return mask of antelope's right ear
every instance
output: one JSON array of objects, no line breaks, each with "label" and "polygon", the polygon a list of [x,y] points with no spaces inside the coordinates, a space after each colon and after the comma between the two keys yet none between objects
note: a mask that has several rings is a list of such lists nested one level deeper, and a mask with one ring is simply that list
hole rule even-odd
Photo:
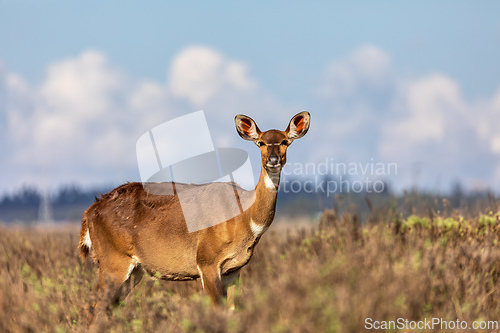
[{"label": "antelope's right ear", "polygon": [[261,132],[255,123],[253,119],[247,116],[243,115],[237,115],[235,118],[235,123],[238,134],[245,140],[254,141],[258,140]]}]

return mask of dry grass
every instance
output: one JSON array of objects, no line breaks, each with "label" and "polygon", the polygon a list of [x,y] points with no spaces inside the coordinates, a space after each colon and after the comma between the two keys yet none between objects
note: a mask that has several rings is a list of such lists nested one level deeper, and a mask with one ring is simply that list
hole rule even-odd
[{"label": "dry grass", "polygon": [[[404,221],[396,219],[360,227],[354,218],[346,214],[338,218],[330,211],[323,215],[320,229],[297,227],[294,232],[272,227],[261,241],[249,265],[242,270],[242,284],[237,299],[239,307],[234,313],[213,309],[200,289],[200,282],[168,282],[145,278],[97,329],[104,331],[121,332],[133,331],[147,332],[363,332],[366,318],[377,320],[440,318],[446,320],[463,320],[471,323],[477,320],[498,320],[500,316],[500,293],[498,289],[500,274],[500,215],[489,215],[465,220],[459,216],[429,219],[412,216]],[[0,332],[51,332],[84,331],[85,316],[94,300],[93,289],[96,283],[96,269],[91,262],[80,263],[77,251],[78,229],[55,231],[0,229]]]}]

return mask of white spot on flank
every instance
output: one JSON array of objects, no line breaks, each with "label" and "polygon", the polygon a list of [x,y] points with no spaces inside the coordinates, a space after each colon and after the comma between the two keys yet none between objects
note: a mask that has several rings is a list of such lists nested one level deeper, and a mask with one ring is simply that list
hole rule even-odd
[{"label": "white spot on flank", "polygon": [[259,237],[266,231],[268,227],[264,225],[260,225],[255,223],[252,218],[251,220],[250,218],[250,225],[252,232],[255,237]]},{"label": "white spot on flank", "polygon": [[83,243],[90,251],[92,248],[92,243],[90,238],[89,229],[87,229],[83,242]]},{"label": "white spot on flank", "polygon": [[275,191],[278,189],[280,177],[279,179],[279,173],[273,174],[271,172],[271,176],[267,170],[264,175],[264,181],[266,188],[270,190]]}]

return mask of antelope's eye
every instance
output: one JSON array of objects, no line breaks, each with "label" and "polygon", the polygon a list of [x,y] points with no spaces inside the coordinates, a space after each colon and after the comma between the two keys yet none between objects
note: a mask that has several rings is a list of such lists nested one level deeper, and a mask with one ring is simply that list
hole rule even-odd
[{"label": "antelope's eye", "polygon": [[260,148],[261,147],[265,145],[266,144],[262,141],[258,141],[257,144]]},{"label": "antelope's eye", "polygon": [[283,140],[281,143],[281,145],[288,145],[288,141],[287,140]]}]

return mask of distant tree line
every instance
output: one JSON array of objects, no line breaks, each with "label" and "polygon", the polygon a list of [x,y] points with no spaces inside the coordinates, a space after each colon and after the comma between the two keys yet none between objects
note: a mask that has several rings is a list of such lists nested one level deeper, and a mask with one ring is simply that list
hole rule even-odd
[{"label": "distant tree line", "polygon": [[[49,199],[50,207],[53,213],[54,220],[59,221],[78,220],[85,209],[94,202],[96,197],[110,190],[110,188],[103,187],[101,188],[93,188],[85,189],[74,184],[61,187],[54,192],[50,194]],[[40,204],[42,203],[43,193],[38,188],[30,186],[26,186],[15,192],[3,194],[0,198],[0,222],[33,222],[39,219]]]},{"label": "distant tree line", "polygon": [[[94,188],[88,189],[84,189],[76,185],[67,185],[59,188],[55,193],[51,193],[50,200],[53,205],[60,205],[80,203],[89,203],[94,201],[95,197],[104,191],[105,192],[110,189],[98,189]],[[11,193],[4,194],[0,199],[0,207],[25,206],[33,205],[37,206],[40,204],[42,193],[39,189],[35,187],[28,186],[22,188],[18,191]]]},{"label": "distant tree line", "polygon": [[[491,192],[486,191],[478,192],[467,192],[457,183],[452,187],[452,191],[445,195],[418,191],[414,189],[397,195],[390,190],[389,184],[385,183],[383,191],[369,186],[362,188],[354,184],[354,190],[349,191],[340,180],[326,178],[310,184],[303,180],[295,180],[289,178],[280,185],[280,193],[278,197],[277,208],[277,216],[314,216],[326,209],[333,209],[339,213],[346,212],[355,212],[361,219],[365,219],[376,210],[387,209],[399,212],[404,215],[410,215],[416,212],[427,213],[457,210],[462,213],[470,215],[488,210],[498,210],[496,196]],[[101,194],[109,191],[113,187],[85,188],[73,184],[61,187],[54,192],[50,194],[49,201],[53,221],[79,221],[84,210],[88,208]],[[41,205],[44,198],[43,192],[36,188],[27,186],[15,192],[3,194],[0,198],[0,223],[32,223],[40,220]],[[331,185],[335,182],[343,186],[338,186],[335,191],[326,191],[329,180]]]}]

